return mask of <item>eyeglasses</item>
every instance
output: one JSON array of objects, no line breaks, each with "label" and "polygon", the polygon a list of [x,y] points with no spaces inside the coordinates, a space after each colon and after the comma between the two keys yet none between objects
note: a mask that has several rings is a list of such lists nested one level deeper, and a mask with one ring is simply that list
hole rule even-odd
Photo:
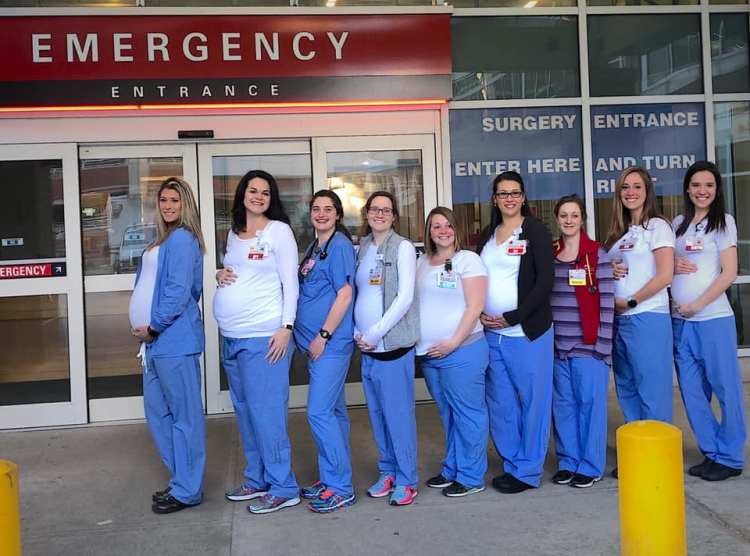
[{"label": "eyeglasses", "polygon": [[515,190],[513,191],[501,191],[494,194],[494,197],[500,199],[506,199],[510,198],[517,199],[521,198],[525,194],[519,190]]},{"label": "eyeglasses", "polygon": [[392,208],[387,208],[370,207],[367,211],[368,215],[391,216],[394,212]]}]

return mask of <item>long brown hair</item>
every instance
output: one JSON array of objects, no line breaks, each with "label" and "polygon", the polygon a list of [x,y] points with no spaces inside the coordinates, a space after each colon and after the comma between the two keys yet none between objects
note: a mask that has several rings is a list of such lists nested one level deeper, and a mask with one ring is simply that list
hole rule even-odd
[{"label": "long brown hair", "polygon": [[394,219],[392,226],[394,228],[398,225],[399,219],[399,214],[397,202],[395,197],[392,193],[382,190],[373,192],[368,198],[362,210],[364,224],[362,236],[368,235],[372,232],[367,219],[367,215],[373,200],[378,197],[383,197],[390,200],[392,207],[392,212]]},{"label": "long brown hair", "polygon": [[608,250],[627,232],[631,224],[631,219],[630,210],[623,206],[621,196],[621,192],[626,178],[633,173],[637,173],[642,179],[645,185],[646,194],[646,198],[641,219],[641,223],[645,228],[651,218],[664,218],[658,207],[652,178],[644,168],[636,166],[632,166],[627,168],[621,173],[616,182],[613,203],[613,211],[611,225],[604,246]]},{"label": "long brown hair", "polygon": [[157,193],[157,211],[160,195],[166,188],[177,192],[180,197],[181,205],[180,217],[178,221],[171,225],[167,225],[159,211],[157,219],[157,238],[151,247],[157,246],[163,244],[169,236],[171,232],[180,227],[184,228],[193,234],[199,243],[201,253],[205,253],[206,249],[200,225],[200,219],[195,199],[191,188],[185,180],[177,177],[169,177],[161,184]]},{"label": "long brown hair", "polygon": [[424,236],[424,245],[427,256],[433,256],[437,251],[437,247],[431,237],[430,231],[433,217],[437,215],[443,216],[448,222],[454,231],[454,249],[456,253],[462,249],[462,239],[460,235],[455,216],[452,210],[446,207],[438,206],[431,210],[426,220]]}]

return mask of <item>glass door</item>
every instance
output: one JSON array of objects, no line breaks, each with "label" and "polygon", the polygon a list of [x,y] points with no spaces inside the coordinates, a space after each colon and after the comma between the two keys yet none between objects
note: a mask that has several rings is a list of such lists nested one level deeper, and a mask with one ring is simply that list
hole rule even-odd
[{"label": "glass door", "polygon": [[157,211],[156,194],[161,181],[169,177],[184,177],[192,186],[197,200],[196,146],[192,144],[80,147],[79,154],[80,195],[85,300],[86,344],[88,395],[91,421],[143,418],[142,383],[142,368],[137,358],[138,344],[131,334],[128,313],[129,300],[135,283],[135,275],[143,250],[155,239]]},{"label": "glass door", "polygon": [[[253,169],[261,169],[273,175],[279,184],[281,199],[290,220],[300,250],[304,249],[313,236],[308,216],[308,205],[312,195],[312,171],[310,142],[298,141],[229,143],[203,144],[198,146],[201,191],[202,223],[208,250],[204,272],[204,318],[206,337],[206,384],[208,413],[221,413],[233,411],[226,377],[221,366],[220,357],[221,338],[213,313],[213,301],[216,287],[215,272],[221,266],[226,244],[227,234],[231,226],[231,209],[237,184],[246,172]],[[290,407],[305,407],[308,381],[304,360],[299,354],[295,354],[290,377]]]},{"label": "glass door", "polygon": [[85,423],[87,418],[83,318],[79,308],[82,304],[77,161],[76,145],[56,144],[0,146],[0,181],[3,185],[3,201],[0,205],[0,335],[3,339],[3,355],[0,359],[0,428],[13,428]]},{"label": "glass door", "polygon": [[[400,216],[397,232],[410,239],[419,250],[423,247],[425,217],[437,204],[437,191],[435,145],[434,134],[402,135],[313,138],[315,190],[326,189],[334,190],[342,200],[345,214],[344,222],[352,233],[356,242],[362,233],[365,222],[363,208],[369,195],[375,191],[384,190],[394,194],[398,202]],[[355,350],[347,382],[347,401],[351,404],[361,404],[365,402],[362,387],[358,352]],[[418,400],[430,398],[420,371],[417,370],[416,395]]]}]

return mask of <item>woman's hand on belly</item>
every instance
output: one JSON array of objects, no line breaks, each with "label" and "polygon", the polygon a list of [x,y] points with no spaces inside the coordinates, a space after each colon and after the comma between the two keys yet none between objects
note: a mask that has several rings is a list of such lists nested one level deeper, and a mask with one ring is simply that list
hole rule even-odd
[{"label": "woman's hand on belly", "polygon": [[427,355],[434,358],[441,358],[445,357],[454,351],[459,346],[451,339],[447,339],[449,340],[444,340],[430,347],[427,351]]},{"label": "woman's hand on belly", "polygon": [[217,271],[216,275],[216,279],[219,287],[223,287],[229,285],[233,283],[237,280],[237,276],[234,272],[230,267],[226,267]]},{"label": "woman's hand on belly", "polygon": [[144,342],[149,342],[153,340],[153,338],[150,334],[148,330],[148,325],[142,325],[144,326],[139,326],[132,329],[132,333],[135,337]]},{"label": "woman's hand on belly", "polygon": [[485,313],[481,313],[480,317],[480,321],[483,326],[488,329],[493,330],[507,328],[509,325],[505,319],[502,315],[496,316],[491,316]]},{"label": "woman's hand on belly", "polygon": [[674,272],[676,274],[690,274],[696,272],[698,269],[697,265],[688,259],[684,257],[675,257]]}]

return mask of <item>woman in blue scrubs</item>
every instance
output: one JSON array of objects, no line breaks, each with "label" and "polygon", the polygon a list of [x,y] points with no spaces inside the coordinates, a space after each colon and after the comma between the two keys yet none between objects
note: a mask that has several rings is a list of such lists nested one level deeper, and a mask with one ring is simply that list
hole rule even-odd
[{"label": "woman in blue scrubs", "polygon": [[[613,368],[617,395],[626,422],[648,419],[672,422],[672,351],[673,341],[667,289],[672,280],[674,260],[674,235],[670,226],[658,210],[652,179],[646,170],[639,167],[629,167],[619,176],[615,187],[612,222],[605,244],[610,259],[615,265],[615,338],[613,348]],[[615,468],[613,476],[618,476]]]},{"label": "woman in blue scrubs", "polygon": [[345,396],[345,382],[353,349],[353,285],[355,266],[355,255],[349,232],[341,223],[344,213],[341,201],[335,193],[329,190],[315,192],[310,204],[310,218],[317,237],[307,249],[299,267],[300,293],[294,331],[294,337],[297,348],[307,355],[310,375],[307,410],[308,419],[318,451],[319,480],[312,485],[302,489],[302,497],[310,500],[309,509],[317,513],[329,513],[355,503],[349,441],[349,425]]},{"label": "woman in blue scrubs", "polygon": [[203,254],[205,250],[196,203],[189,185],[179,178],[169,178],[162,183],[157,194],[159,217],[157,221],[158,238],[143,254],[129,308],[132,333],[142,341],[144,406],[147,422],[158,451],[171,476],[168,487],[152,495],[152,510],[159,514],[172,513],[199,504],[201,500],[206,455],[205,444],[204,415],[201,394],[200,354],[204,349],[204,332],[198,302],[202,293]]},{"label": "woman in blue scrubs", "polygon": [[496,449],[504,461],[504,474],[493,478],[493,487],[505,494],[519,493],[540,485],[550,432],[553,376],[553,336],[550,300],[554,277],[552,239],[545,225],[532,216],[525,194],[523,179],[516,171],[500,173],[493,181],[491,201],[493,205],[490,226],[485,229],[480,240],[480,255],[488,271],[488,285],[485,308],[480,319],[485,328],[490,351],[486,382],[491,435]]},{"label": "woman in blue scrubs", "polygon": [[[674,348],[674,355],[680,389],[688,418],[704,457],[704,461],[689,468],[688,473],[708,481],[721,481],[741,474],[744,464],[744,447],[746,431],[742,386],[738,361],[735,317],[726,295],[737,274],[737,230],[733,216],[726,214],[721,175],[715,164],[703,161],[692,164],[684,177],[684,213],[676,217],[672,224],[676,234],[675,275],[672,283]],[[721,410],[721,421],[717,420],[711,408],[711,399],[715,394]]]}]

